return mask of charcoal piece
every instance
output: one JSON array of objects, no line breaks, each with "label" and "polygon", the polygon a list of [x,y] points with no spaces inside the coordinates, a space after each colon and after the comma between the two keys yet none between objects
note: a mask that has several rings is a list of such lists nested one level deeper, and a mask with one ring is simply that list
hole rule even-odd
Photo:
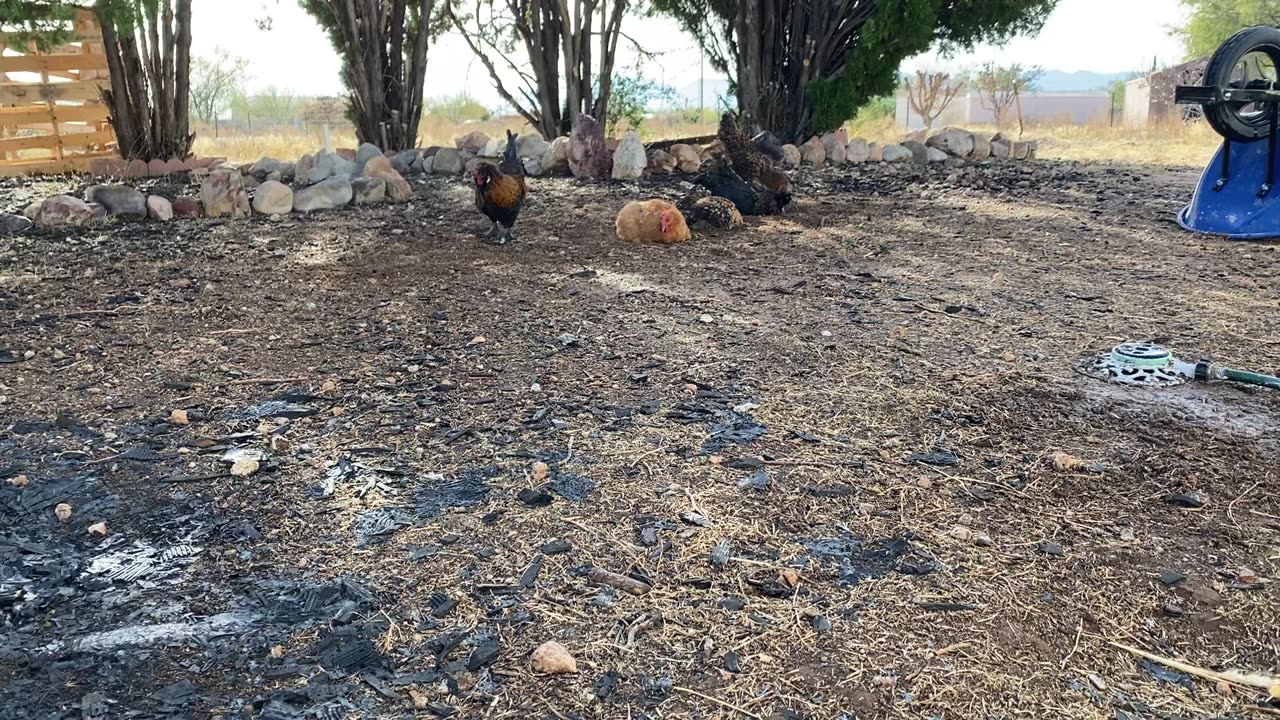
[{"label": "charcoal piece", "polygon": [[959,456],[955,452],[944,449],[935,449],[934,451],[925,453],[916,453],[909,456],[908,461],[924,464],[939,466],[953,466],[959,464],[960,460]]},{"label": "charcoal piece", "polygon": [[170,706],[181,706],[198,699],[200,695],[200,689],[189,679],[184,679],[153,692],[150,697],[163,705]]},{"label": "charcoal piece", "polygon": [[519,501],[531,507],[545,507],[551,504],[554,500],[553,496],[544,491],[528,488],[524,488],[519,491],[516,496]]},{"label": "charcoal piece", "polygon": [[550,556],[570,552],[573,548],[572,544],[567,541],[560,539],[555,539],[543,545],[540,549],[541,554]]},{"label": "charcoal piece", "polygon": [[467,669],[472,672],[476,672],[496,661],[500,651],[498,640],[495,636],[486,636],[478,638],[469,656],[466,665]]}]

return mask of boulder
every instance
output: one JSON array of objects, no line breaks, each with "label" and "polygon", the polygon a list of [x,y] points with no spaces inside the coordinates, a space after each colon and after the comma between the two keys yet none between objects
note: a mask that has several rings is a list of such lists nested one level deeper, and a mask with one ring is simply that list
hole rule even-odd
[{"label": "boulder", "polygon": [[679,143],[671,146],[668,151],[675,162],[675,166],[678,171],[684,173],[694,173],[698,172],[701,164],[701,158],[696,150],[687,144]]},{"label": "boulder", "polygon": [[575,177],[598,179],[605,179],[611,176],[612,156],[609,152],[605,140],[603,126],[592,116],[580,113],[574,120],[574,124],[570,139],[568,162],[570,170]]},{"label": "boulder", "polygon": [[868,142],[864,139],[856,138],[849,141],[846,146],[846,162],[852,164],[858,164],[866,162],[870,159],[870,148]]},{"label": "boulder", "polygon": [[926,145],[944,152],[948,155],[960,158],[967,158],[974,152],[975,138],[972,133],[958,128],[947,128],[928,138]]},{"label": "boulder", "polygon": [[294,168],[294,163],[264,156],[252,165],[248,173],[261,181],[269,178],[272,173],[278,173],[282,177],[293,174]]},{"label": "boulder", "polygon": [[478,155],[492,139],[486,134],[479,131],[474,131],[462,137],[455,139],[455,148],[458,150],[465,150]]},{"label": "boulder", "polygon": [[295,192],[293,206],[294,210],[301,212],[309,212],[318,210],[331,209],[344,206],[353,200],[353,190],[351,182],[347,179],[342,177],[330,177],[314,185]]},{"label": "boulder", "polygon": [[294,202],[294,193],[292,189],[282,183],[274,181],[267,181],[258,187],[253,196],[252,207],[255,212],[262,215],[280,215],[287,214],[293,210]]},{"label": "boulder", "polygon": [[540,159],[536,158],[531,158],[523,161],[526,175],[532,177],[539,177],[542,173],[542,168]]},{"label": "boulder", "polygon": [[518,136],[517,141],[517,153],[520,158],[525,159],[540,159],[543,157],[550,145],[539,133],[527,133]]},{"label": "boulder", "polygon": [[32,227],[34,223],[28,218],[22,215],[6,214],[0,214],[0,236],[9,236],[21,234]]},{"label": "boulder", "polygon": [[422,173],[427,174],[432,174],[434,167],[434,163],[435,155],[423,156],[421,160]]},{"label": "boulder", "polygon": [[139,220],[147,217],[146,196],[133,187],[122,185],[93,185],[85,190],[85,202],[97,203],[103,206],[109,216],[134,220]]},{"label": "boulder", "polygon": [[97,216],[91,204],[70,196],[59,195],[45,199],[41,204],[33,220],[34,224],[42,227],[77,226],[87,225],[95,220]]},{"label": "boulder", "polygon": [[311,172],[314,167],[314,157],[309,154],[304,154],[294,165],[294,178],[297,183],[304,185],[309,184],[309,177]]},{"label": "boulder", "polygon": [[991,155],[992,149],[992,145],[990,141],[983,136],[973,135],[974,146],[969,158],[976,160],[983,160],[988,159]]},{"label": "boulder", "polygon": [[380,155],[369,160],[364,167],[364,175],[373,178],[378,178],[384,180],[386,185],[385,194],[387,198],[395,202],[404,202],[412,198],[413,193],[411,187],[401,174],[394,169],[389,159]]},{"label": "boulder", "polygon": [[612,177],[617,180],[633,180],[641,178],[648,164],[648,160],[643,143],[635,131],[628,131],[615,150],[613,158]]},{"label": "boulder", "polygon": [[926,147],[926,154],[927,162],[934,163],[945,162],[952,157],[947,153],[936,147]]},{"label": "boulder", "polygon": [[1015,141],[1010,144],[1010,157],[1015,160],[1024,160],[1028,159],[1030,152],[1030,147],[1028,142],[1019,141]]},{"label": "boulder", "polygon": [[781,162],[783,158],[783,144],[779,138],[771,132],[767,131],[763,131],[752,138],[753,145],[776,162]]},{"label": "boulder", "polygon": [[902,145],[890,144],[882,147],[882,157],[884,162],[893,163],[900,163],[912,160],[914,156],[913,152],[908,148]]},{"label": "boulder", "polygon": [[424,174],[429,172],[424,166],[424,162],[428,159],[422,153],[415,151],[415,155],[410,165],[410,174]]},{"label": "boulder", "polygon": [[322,151],[315,156],[315,162],[307,178],[308,184],[315,184],[331,177],[346,180],[355,175],[356,163],[339,154]]},{"label": "boulder", "polygon": [[655,149],[648,152],[646,172],[651,175],[669,175],[675,170],[676,164],[675,158],[667,152],[659,149]]},{"label": "boulder", "polygon": [[174,215],[174,210],[171,202],[167,199],[161,196],[151,195],[146,198],[146,204],[148,217],[157,221],[166,222],[173,219]]},{"label": "boulder", "polygon": [[43,203],[43,201],[36,201],[26,206],[21,214],[26,218],[34,221],[38,215],[38,214]]},{"label": "boulder", "polygon": [[991,141],[991,157],[1000,160],[1008,159],[1010,156],[1010,149],[1009,145],[1001,141]]},{"label": "boulder", "polygon": [[929,160],[928,149],[922,142],[914,140],[904,140],[901,145],[911,151],[913,161],[920,164],[926,164]]},{"label": "boulder", "polygon": [[455,176],[461,173],[463,169],[463,161],[459,151],[451,148],[441,148],[431,159],[431,171],[436,174],[454,175]]},{"label": "boulder", "polygon": [[356,152],[355,159],[355,170],[353,175],[362,175],[366,163],[371,159],[377,157],[384,157],[382,150],[375,145],[366,142],[360,145]]},{"label": "boulder", "polygon": [[379,177],[362,176],[352,180],[353,200],[356,205],[381,203],[385,201],[387,186],[387,182]]},{"label": "boulder", "polygon": [[188,219],[198,218],[202,216],[202,207],[199,200],[193,197],[183,196],[175,199],[172,204],[174,215],[175,218]]},{"label": "boulder", "polygon": [[881,162],[885,161],[882,144],[871,142],[868,145],[868,162]]},{"label": "boulder", "polygon": [[799,148],[792,144],[784,144],[781,149],[782,155],[781,164],[786,167],[796,168],[800,166],[802,158]]},{"label": "boulder", "polygon": [[834,165],[844,165],[846,158],[846,147],[848,143],[847,131],[842,128],[823,136],[822,141],[827,161]]},{"label": "boulder", "polygon": [[826,154],[825,147],[819,138],[813,137],[799,148],[801,159],[801,164],[806,166],[819,167],[825,164],[826,160]]},{"label": "boulder", "polygon": [[230,170],[218,170],[211,173],[202,181],[199,192],[200,201],[206,216],[211,218],[226,216],[236,218],[247,217],[250,213],[250,206],[248,196],[243,184],[242,177],[238,171]]},{"label": "boulder", "polygon": [[570,140],[568,136],[560,136],[551,141],[541,158],[540,164],[543,175],[564,175],[570,172],[569,162]]},{"label": "boulder", "polygon": [[500,158],[505,151],[507,143],[505,138],[495,138],[489,140],[479,154],[481,157],[496,158]]}]

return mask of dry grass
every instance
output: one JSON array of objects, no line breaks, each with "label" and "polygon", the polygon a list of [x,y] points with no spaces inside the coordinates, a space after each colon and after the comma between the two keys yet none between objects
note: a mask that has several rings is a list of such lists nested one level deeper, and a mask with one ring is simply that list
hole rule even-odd
[{"label": "dry grass", "polygon": [[[1028,126],[1023,135],[1040,141],[1039,157],[1046,159],[1196,167],[1205,166],[1220,142],[1219,137],[1205,124],[1187,126],[1176,124],[1152,128],[1137,129],[1091,125],[1062,125]],[[322,147],[322,137],[318,129],[309,131],[283,130],[250,133],[224,130],[215,138],[211,129],[197,129],[196,154],[211,156],[223,156],[238,162],[251,161],[263,156],[295,158]],[[458,123],[439,116],[427,116],[422,123],[419,147],[452,146],[455,138],[476,130],[498,137],[506,130],[526,133],[531,129],[522,119],[515,117],[499,118],[482,122]],[[645,141],[714,134],[717,127],[712,113],[696,119],[681,112],[648,119],[638,130]],[[905,135],[889,117],[852,121],[845,126],[851,136],[884,143],[901,141]],[[357,144],[353,129],[333,128],[333,141],[336,147],[353,147]],[[995,134],[995,127],[976,127],[974,131]]]}]

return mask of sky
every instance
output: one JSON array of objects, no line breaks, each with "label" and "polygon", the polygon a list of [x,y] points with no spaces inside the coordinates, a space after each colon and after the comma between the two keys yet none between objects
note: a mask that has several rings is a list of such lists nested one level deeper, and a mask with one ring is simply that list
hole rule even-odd
[{"label": "sky", "polygon": [[[903,69],[960,69],[991,61],[1037,65],[1049,70],[1122,73],[1151,67],[1153,57],[1162,63],[1181,60],[1181,45],[1168,31],[1184,17],[1180,0],[1061,0],[1038,37],[1019,37],[1004,47],[977,47],[974,52],[953,58],[940,58],[930,54],[908,60]],[[193,55],[208,56],[219,46],[250,61],[249,92],[273,85],[300,95],[335,95],[340,93],[339,62],[317,24],[291,0],[281,0],[272,9],[274,24],[270,31],[259,30],[254,19],[262,16],[263,0],[195,0],[193,7]],[[694,41],[668,19],[632,19],[626,25],[628,33],[659,57],[646,63],[645,75],[675,88],[697,87],[701,57]],[[490,107],[502,104],[482,64],[474,58],[461,38],[446,35],[430,49],[427,75],[428,97],[451,96],[465,91]],[[638,55],[624,43],[617,64],[627,68]],[[709,82],[715,75],[709,66],[702,66]]]}]

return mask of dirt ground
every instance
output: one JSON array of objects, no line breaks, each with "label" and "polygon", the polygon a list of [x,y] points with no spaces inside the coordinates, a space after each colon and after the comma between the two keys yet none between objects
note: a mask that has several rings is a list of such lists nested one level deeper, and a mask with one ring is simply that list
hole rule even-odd
[{"label": "dirt ground", "polygon": [[[1195,171],[1036,162],[965,170],[852,169],[800,176],[794,212],[674,247],[625,246],[613,237],[613,215],[627,198],[681,193],[674,181],[624,185],[537,179],[512,247],[480,245],[483,224],[462,181],[420,180],[413,203],[269,220],[143,224],[0,239],[0,562],[0,705],[6,718],[783,718],[1200,718],[1280,716],[1265,690],[1195,677],[1158,660],[1173,657],[1206,670],[1280,674],[1279,396],[1218,384],[1142,391],[1101,383],[1076,370],[1081,358],[1132,337],[1252,370],[1280,371],[1280,246],[1189,235],[1172,221],[1194,185]],[[531,670],[530,651],[554,639],[576,657],[576,673],[550,676]],[[601,571],[627,575],[638,596],[601,581]],[[229,474],[234,459],[258,461],[248,478]]]}]

